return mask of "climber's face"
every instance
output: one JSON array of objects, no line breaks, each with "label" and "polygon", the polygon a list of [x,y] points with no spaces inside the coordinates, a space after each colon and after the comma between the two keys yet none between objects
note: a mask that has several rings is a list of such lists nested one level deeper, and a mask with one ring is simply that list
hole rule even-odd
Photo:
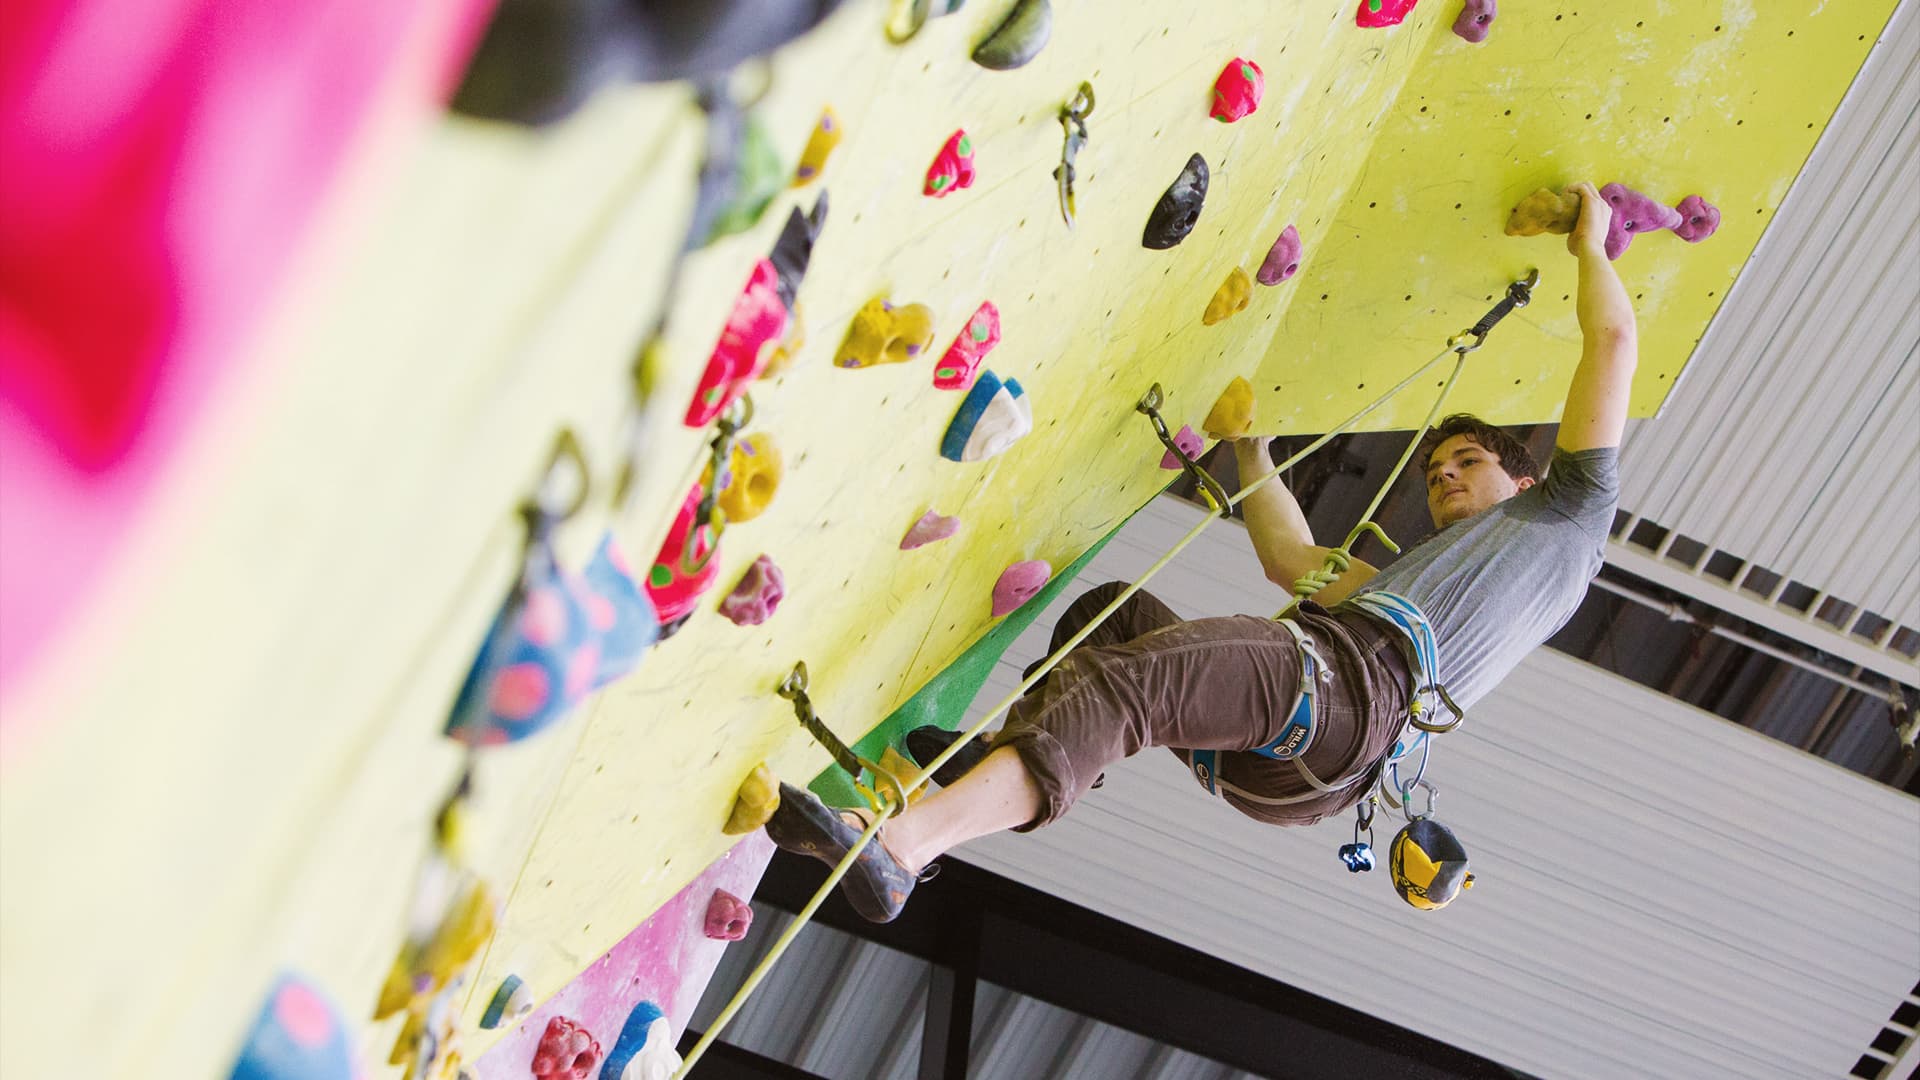
[{"label": "climber's face", "polygon": [[1532,486],[1532,477],[1511,478],[1502,466],[1499,456],[1483,448],[1469,436],[1462,434],[1447,438],[1434,449],[1426,469],[1427,503],[1436,528],[1442,528],[1478,513]]}]

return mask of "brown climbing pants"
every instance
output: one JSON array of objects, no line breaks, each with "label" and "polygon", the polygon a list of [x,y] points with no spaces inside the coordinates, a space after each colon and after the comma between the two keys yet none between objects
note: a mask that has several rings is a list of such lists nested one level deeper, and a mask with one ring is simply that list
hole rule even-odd
[{"label": "brown climbing pants", "polygon": [[[1088,790],[1104,768],[1149,746],[1166,746],[1189,765],[1188,749],[1220,750],[1216,766],[1226,801],[1252,818],[1277,825],[1307,825],[1354,805],[1368,790],[1364,780],[1335,792],[1281,805],[1260,802],[1315,792],[1291,763],[1251,753],[1280,735],[1295,700],[1301,671],[1300,645],[1287,629],[1271,619],[1241,616],[1184,621],[1148,593],[1136,593],[1059,664],[1044,682],[1014,705],[992,744],[1014,746],[1044,794],[1042,813],[1018,832],[1052,823]],[[1308,602],[1292,618],[1306,631],[1334,677],[1317,685],[1318,730],[1303,760],[1317,778],[1334,784],[1382,759],[1402,729],[1412,679],[1395,632],[1357,612],[1334,613]],[[1054,631],[1050,651],[1058,649],[1126,587],[1113,582],[1088,591],[1071,605]]]}]

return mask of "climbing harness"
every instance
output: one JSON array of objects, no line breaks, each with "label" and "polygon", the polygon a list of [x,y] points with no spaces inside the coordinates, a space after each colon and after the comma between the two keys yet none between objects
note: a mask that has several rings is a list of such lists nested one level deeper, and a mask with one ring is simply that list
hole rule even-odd
[{"label": "climbing harness", "polygon": [[[1164,401],[1164,391],[1155,383],[1135,408],[1147,416],[1161,442],[1176,455],[1220,513],[1204,516],[1159,558],[1041,662],[1028,669],[1022,680],[932,760],[922,764],[918,776],[904,781],[855,756],[815,717],[810,724],[811,705],[805,701],[805,665],[798,665],[778,692],[794,701],[800,720],[845,769],[842,752],[858,767],[872,771],[889,789],[884,796],[868,787],[862,793],[874,803],[874,817],[812,897],[782,931],[730,1001],[687,1054],[675,1080],[684,1078],[769,972],[880,831],[886,820],[906,807],[908,796],[1016,703],[1194,541],[1219,516],[1231,516],[1231,508],[1350,429],[1449,357],[1455,358],[1455,380],[1465,357],[1480,348],[1492,328],[1514,309],[1527,303],[1539,275],[1532,269],[1526,277],[1509,285],[1506,295],[1472,327],[1448,340],[1446,347],[1372,401],[1230,496],[1175,443],[1158,411]],[[1472,879],[1465,872],[1465,854],[1449,831],[1426,815],[1410,815],[1409,825],[1396,838],[1390,852],[1397,889],[1403,877],[1410,884],[1399,891],[1414,906],[1429,909],[1442,906]],[[1370,844],[1373,795],[1361,800],[1361,820],[1355,830],[1355,841],[1341,849],[1341,858],[1356,872],[1371,869],[1375,861]],[[1312,662],[1319,682],[1331,673],[1316,650],[1302,646],[1303,667]],[[1290,737],[1301,702],[1296,703],[1287,729],[1265,748],[1276,750]],[[1313,699],[1305,690],[1316,678],[1303,678],[1301,698],[1310,719]],[[1364,520],[1343,548],[1346,552],[1371,522]],[[1291,753],[1302,752],[1312,737],[1308,730]],[[1428,790],[1430,815],[1432,786],[1417,776],[1413,785]],[[1385,493],[1385,488],[1363,517],[1369,520]],[[1430,730],[1421,727],[1414,743],[1423,743]],[[1373,766],[1385,770],[1386,760]],[[1221,787],[1216,774],[1211,785]]]}]

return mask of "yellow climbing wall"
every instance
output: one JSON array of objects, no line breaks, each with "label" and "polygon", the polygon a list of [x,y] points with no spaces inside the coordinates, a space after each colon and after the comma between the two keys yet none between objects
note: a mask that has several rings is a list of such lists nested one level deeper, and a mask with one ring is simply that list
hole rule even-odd
[{"label": "yellow climbing wall", "polygon": [[[1618,264],[1643,316],[1637,415],[1657,409],[1890,12],[1892,3],[1509,5],[1481,47],[1447,33],[1457,6],[1430,0],[1397,29],[1359,30],[1348,5],[1057,1],[1053,44],[1020,71],[986,72],[966,52],[1010,4],[978,0],[897,48],[883,41],[879,0],[851,0],[821,31],[779,54],[761,114],[791,162],[823,104],[834,105],[849,134],[818,184],[780,197],[759,226],[692,259],[648,421],[641,491],[616,528],[637,563],[654,550],[702,455],[701,435],[677,424],[735,292],[787,214],[826,187],[833,207],[800,297],[811,339],[788,374],[756,388],[757,421],[786,450],[789,477],[769,513],[726,534],[721,588],[764,551],[787,572],[789,599],[764,627],[734,628],[710,608],[559,730],[485,757],[474,818],[476,860],[509,897],[467,1018],[508,971],[545,993],[559,987],[719,854],[734,786],[758,759],[796,780],[826,764],[771,688],[797,659],[809,663],[816,706],[851,741],[985,629],[991,583],[1009,562],[1040,557],[1062,567],[1162,484],[1158,444],[1131,405],[1154,380],[1170,391],[1169,420],[1197,422],[1232,375],[1257,372],[1264,430],[1323,431],[1436,350],[1530,264],[1544,271],[1540,297],[1477,355],[1455,403],[1509,423],[1552,418],[1578,348],[1560,239],[1500,236],[1508,206],[1538,185],[1617,179],[1670,202],[1698,191],[1726,213],[1720,234],[1701,245],[1643,236]],[[0,997],[7,1001],[0,1074],[57,1075],[83,1042],[105,1076],[216,1076],[275,969],[307,970],[361,1016],[389,957],[428,814],[458,762],[436,730],[510,573],[519,538],[513,515],[562,423],[580,431],[601,494],[621,452],[629,363],[689,204],[699,124],[678,87],[610,93],[558,130],[533,135],[455,121],[395,123],[334,214],[327,244],[262,348],[258,372],[224,401],[128,563],[21,706],[41,721],[0,784]],[[852,312],[875,294],[932,305],[942,351],[980,300],[1000,306],[1004,339],[986,365],[1029,388],[1037,431],[994,461],[960,466],[937,458],[938,440],[961,395],[931,388],[929,360],[850,373],[829,366]],[[1202,327],[1199,313],[1235,264],[1252,271],[1289,221],[1307,246],[1302,272],[1220,326]],[[1213,168],[1206,211],[1186,244],[1156,253],[1138,243],[1148,210],[1194,150]],[[1050,175],[1062,142],[1054,113],[1083,78],[1097,89],[1075,231],[1060,222]],[[1206,117],[1212,79],[1235,54],[1264,66],[1268,93],[1258,114],[1229,127]],[[956,126],[974,135],[980,181],[942,201],[918,194],[926,163]],[[902,554],[898,537],[929,506],[964,520],[956,539]],[[583,555],[608,521],[604,509],[567,526],[562,546]],[[1431,400],[1411,394],[1368,427],[1414,424]],[[382,1056],[392,1030],[365,1036]]]}]

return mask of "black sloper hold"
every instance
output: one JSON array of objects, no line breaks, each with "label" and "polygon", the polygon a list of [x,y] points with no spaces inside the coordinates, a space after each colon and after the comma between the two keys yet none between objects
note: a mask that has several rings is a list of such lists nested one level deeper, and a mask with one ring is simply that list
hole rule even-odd
[{"label": "black sloper hold", "polygon": [[1158,250],[1172,248],[1184,240],[1198,222],[1205,199],[1209,177],[1208,165],[1202,155],[1194,153],[1179,176],[1160,198],[1151,214],[1143,235],[1143,246]]},{"label": "black sloper hold", "polygon": [[776,273],[776,290],[789,310],[793,310],[800,284],[808,268],[814,245],[824,225],[828,207],[827,192],[822,190],[811,212],[803,215],[797,206],[793,208],[770,254]]}]

